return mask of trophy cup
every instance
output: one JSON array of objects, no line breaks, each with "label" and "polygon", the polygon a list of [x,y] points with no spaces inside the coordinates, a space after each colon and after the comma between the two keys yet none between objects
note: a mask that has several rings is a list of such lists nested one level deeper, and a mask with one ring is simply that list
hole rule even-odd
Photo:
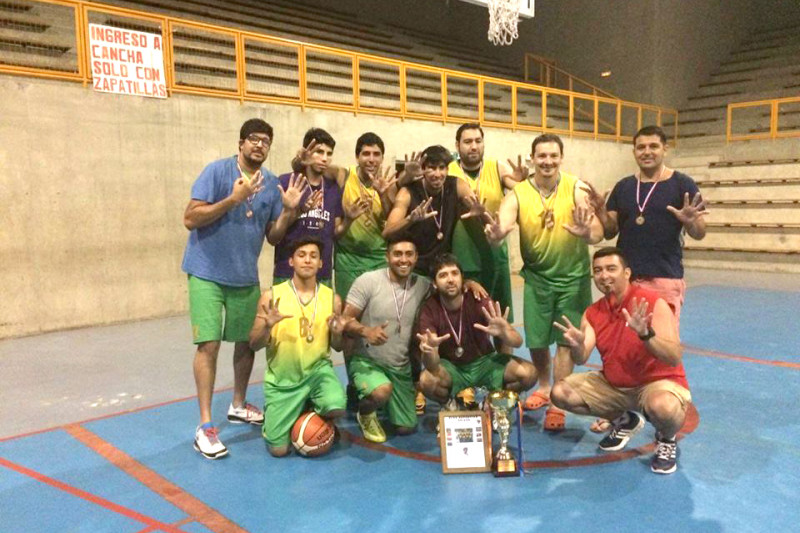
[{"label": "trophy cup", "polygon": [[509,414],[516,406],[518,399],[518,394],[514,392],[506,390],[502,390],[493,392],[489,394],[488,399],[492,409],[493,424],[496,428],[500,438],[500,446],[494,458],[492,466],[493,474],[497,477],[519,476],[519,471],[517,462],[508,447],[508,443],[511,425],[509,418]]}]

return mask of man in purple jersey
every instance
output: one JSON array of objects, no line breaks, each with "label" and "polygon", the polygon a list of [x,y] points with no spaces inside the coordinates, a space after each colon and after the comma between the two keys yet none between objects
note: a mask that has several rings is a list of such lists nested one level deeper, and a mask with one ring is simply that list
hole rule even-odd
[{"label": "man in purple jersey", "polygon": [[[345,233],[353,220],[365,213],[369,206],[364,199],[346,207],[342,207],[342,190],[335,181],[324,179],[323,173],[330,167],[336,142],[328,132],[319,128],[310,128],[303,137],[303,146],[308,148],[309,153],[306,157],[303,172],[311,190],[302,198],[308,209],[301,214],[289,228],[282,242],[293,242],[299,239],[312,236],[321,240],[323,248],[321,252],[322,266],[318,274],[319,281],[330,287],[332,274],[334,242]],[[290,252],[288,246],[276,246],[274,260],[273,285],[286,281],[294,274],[289,264]],[[285,191],[297,177],[297,173],[287,173],[279,177],[280,185]]]}]

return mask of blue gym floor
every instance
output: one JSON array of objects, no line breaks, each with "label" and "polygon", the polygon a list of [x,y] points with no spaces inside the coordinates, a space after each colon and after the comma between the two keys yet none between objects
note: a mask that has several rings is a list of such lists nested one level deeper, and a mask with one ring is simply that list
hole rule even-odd
[{"label": "blue gym floor", "polygon": [[[228,458],[209,462],[191,448],[197,413],[195,397],[183,398],[91,420],[0,438],[0,532],[174,532],[465,531],[564,532],[593,531],[798,531],[800,518],[800,423],[795,409],[800,398],[800,340],[796,325],[800,292],[709,286],[691,286],[681,322],[685,364],[695,403],[680,443],[678,472],[667,477],[650,473],[649,466],[653,429],[649,426],[635,437],[625,453],[603,454],[596,449],[599,436],[588,431],[591,418],[568,415],[566,431],[555,435],[541,432],[542,412],[526,412],[522,428],[526,474],[519,478],[495,478],[490,474],[442,475],[434,429],[437,408],[430,405],[415,436],[390,438],[386,445],[365,445],[353,420],[340,423],[344,437],[329,455],[311,460],[294,455],[284,459],[273,459],[266,451],[258,428],[219,423],[220,435],[230,451]],[[214,419],[223,422],[231,391],[225,388],[214,396]],[[255,403],[262,403],[261,385],[252,383],[248,397]],[[190,346],[184,346],[186,379],[190,379]]]}]

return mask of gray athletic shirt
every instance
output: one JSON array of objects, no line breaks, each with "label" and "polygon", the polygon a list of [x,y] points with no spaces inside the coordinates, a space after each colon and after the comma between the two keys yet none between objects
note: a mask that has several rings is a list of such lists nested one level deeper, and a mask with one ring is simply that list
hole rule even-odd
[{"label": "gray athletic shirt", "polygon": [[[347,303],[363,311],[359,322],[365,326],[374,327],[389,322],[385,330],[388,336],[387,342],[380,346],[368,346],[363,338],[357,338],[355,345],[355,354],[364,354],[382,365],[392,367],[401,367],[409,363],[409,347],[412,340],[416,316],[429,290],[430,280],[413,273],[409,279],[405,305],[401,317],[401,332],[397,332],[398,325],[397,310],[402,306],[404,286],[389,282],[388,267],[362,274],[354,282],[347,296]],[[394,290],[396,299],[391,295]]]}]

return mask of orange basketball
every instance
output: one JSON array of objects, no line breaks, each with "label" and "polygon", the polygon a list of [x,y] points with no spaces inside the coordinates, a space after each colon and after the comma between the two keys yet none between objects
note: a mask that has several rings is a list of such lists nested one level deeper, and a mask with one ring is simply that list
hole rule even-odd
[{"label": "orange basketball", "polygon": [[314,457],[323,455],[329,451],[333,444],[335,431],[334,426],[312,410],[301,415],[297,420],[293,426],[290,434],[292,443],[299,454],[308,457]]}]

